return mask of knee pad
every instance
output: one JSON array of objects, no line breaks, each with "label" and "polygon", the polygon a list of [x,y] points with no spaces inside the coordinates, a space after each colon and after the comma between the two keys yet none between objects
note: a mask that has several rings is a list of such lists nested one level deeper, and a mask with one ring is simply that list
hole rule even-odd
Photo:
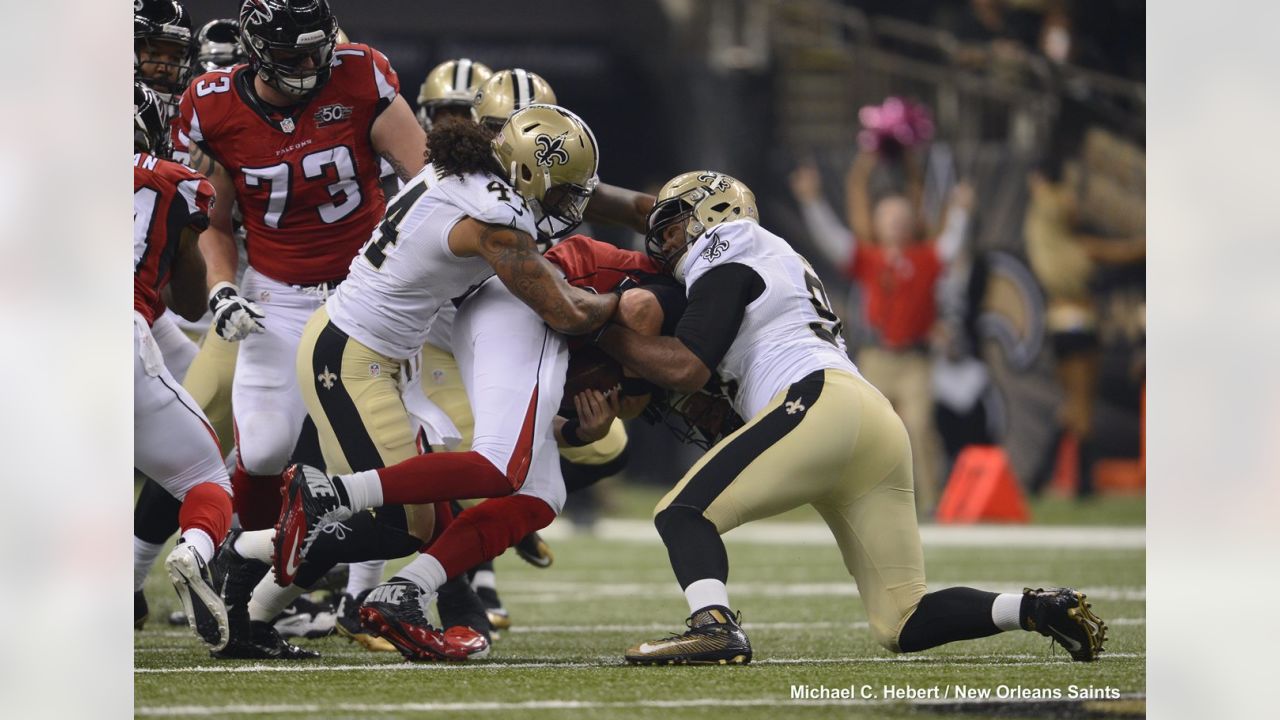
[{"label": "knee pad", "polygon": [[298,436],[298,428],[293,427],[285,416],[277,413],[255,413],[243,418],[236,418],[236,428],[237,446],[240,464],[249,475],[274,475],[283,472],[288,463]]}]

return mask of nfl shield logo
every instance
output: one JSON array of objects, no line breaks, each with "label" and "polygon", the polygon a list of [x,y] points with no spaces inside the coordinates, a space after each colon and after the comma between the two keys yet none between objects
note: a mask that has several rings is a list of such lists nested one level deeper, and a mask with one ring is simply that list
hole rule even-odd
[{"label": "nfl shield logo", "polygon": [[280,122],[280,126],[283,131],[287,133],[292,133],[295,128],[295,124],[292,118],[285,118]]}]

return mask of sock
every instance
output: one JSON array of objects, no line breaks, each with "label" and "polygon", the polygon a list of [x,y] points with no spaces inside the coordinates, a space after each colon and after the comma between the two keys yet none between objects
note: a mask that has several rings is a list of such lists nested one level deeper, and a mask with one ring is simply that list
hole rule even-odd
[{"label": "sock", "polygon": [[162,545],[179,530],[178,515],[182,502],[153,480],[147,479],[143,484],[135,505],[134,526],[134,536],[149,543]]},{"label": "sock", "polygon": [[420,554],[415,559],[396,573],[395,579],[407,580],[411,581],[423,590],[427,595],[433,595],[448,579],[444,568],[436,558],[428,554]]},{"label": "sock", "polygon": [[307,592],[307,589],[296,584],[285,587],[281,587],[275,583],[273,575],[269,572],[258,584],[254,589],[248,604],[249,615],[251,621],[262,621],[269,622],[283,611],[291,602]]},{"label": "sock", "polygon": [[282,490],[284,483],[282,475],[250,475],[238,464],[231,478],[234,509],[239,519],[241,527],[247,530],[257,530],[273,528],[279,516],[282,500]]},{"label": "sock", "polygon": [[[179,511],[179,523],[185,539],[191,530],[201,530],[208,539],[208,554],[202,558],[207,561],[212,558],[214,545],[223,539],[229,531],[232,507],[232,500],[225,488],[213,482],[205,482],[196,485],[188,491]],[[197,546],[197,552],[204,552],[205,544],[197,538],[201,544]]]},{"label": "sock", "polygon": [[192,528],[183,532],[182,536],[182,540],[193,548],[198,556],[207,564],[213,557],[215,550],[214,544],[212,539],[207,532],[198,528]]},{"label": "sock", "polygon": [[903,626],[899,634],[897,645],[900,652],[915,652],[958,640],[986,637],[1002,631],[993,621],[994,603],[1000,595],[965,587],[953,587],[924,595],[916,609]]},{"label": "sock", "polygon": [[356,512],[361,510],[380,507],[384,505],[382,487],[376,471],[370,470],[342,476],[338,480],[346,491],[352,510]]},{"label": "sock", "polygon": [[273,529],[248,531],[241,534],[234,543],[234,550],[244,558],[263,562],[270,563],[273,550],[272,540],[274,533]]},{"label": "sock", "polygon": [[681,587],[687,587],[697,581],[710,578],[726,583],[728,574],[728,559],[724,545],[714,524],[705,518],[700,509],[689,506],[669,506],[654,518],[655,525],[667,549],[672,568]]},{"label": "sock", "polygon": [[1023,599],[1022,594],[1014,593],[1001,593],[994,599],[991,610],[992,621],[1001,631],[1007,631],[1023,629],[1021,622]]},{"label": "sock", "polygon": [[348,580],[345,592],[353,597],[357,597],[363,592],[380,584],[386,563],[384,560],[372,560],[348,564]]},{"label": "sock", "polygon": [[134,551],[134,591],[142,590],[147,576],[154,562],[163,548],[163,543],[153,543],[134,537],[133,541]]},{"label": "sock", "polygon": [[472,585],[474,589],[485,588],[496,590],[496,575],[490,563],[488,569],[481,569],[476,571],[472,580]]},{"label": "sock", "polygon": [[723,581],[715,579],[703,579],[694,582],[684,588],[684,593],[689,606],[691,615],[704,608],[711,606],[729,607],[727,589]]},{"label": "sock", "polygon": [[[529,495],[513,495],[506,497],[493,499],[467,509],[452,521],[449,527],[430,547],[430,552],[445,570],[447,578],[455,577],[482,562],[495,558],[529,533],[547,527],[556,515],[544,501]],[[457,453],[442,453],[438,456]]]},{"label": "sock", "polygon": [[513,493],[512,482],[485,457],[474,451],[435,453],[416,456],[390,467],[377,470],[384,504],[424,504],[453,499],[503,497]]}]

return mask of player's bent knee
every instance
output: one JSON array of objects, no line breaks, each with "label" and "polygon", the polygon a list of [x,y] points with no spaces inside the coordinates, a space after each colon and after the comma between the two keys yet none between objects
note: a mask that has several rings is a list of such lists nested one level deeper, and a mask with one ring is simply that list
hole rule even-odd
[{"label": "player's bent knee", "polygon": [[258,414],[238,423],[238,449],[240,464],[248,474],[258,476],[276,475],[284,471],[287,466],[297,439],[299,428],[295,427],[282,415],[270,414]]}]

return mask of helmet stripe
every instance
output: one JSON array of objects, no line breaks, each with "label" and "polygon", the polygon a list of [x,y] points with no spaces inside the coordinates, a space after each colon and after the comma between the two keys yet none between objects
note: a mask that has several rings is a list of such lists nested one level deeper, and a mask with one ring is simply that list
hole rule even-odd
[{"label": "helmet stripe", "polygon": [[472,60],[465,58],[461,58],[457,63],[455,75],[454,88],[457,91],[466,91],[469,87],[471,81],[472,67]]},{"label": "helmet stripe", "polygon": [[516,94],[516,109],[520,109],[530,104],[532,97],[532,89],[528,74],[524,69],[516,69],[513,74],[513,82],[515,86]]}]

